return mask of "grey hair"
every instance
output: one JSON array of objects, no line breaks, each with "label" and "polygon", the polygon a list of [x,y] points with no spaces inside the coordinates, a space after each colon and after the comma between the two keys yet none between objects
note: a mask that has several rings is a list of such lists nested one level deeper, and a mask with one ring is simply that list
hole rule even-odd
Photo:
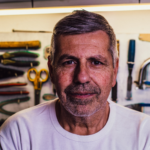
[{"label": "grey hair", "polygon": [[58,45],[57,46],[57,41],[60,35],[74,35],[87,33],[96,31],[101,30],[103,31],[109,36],[110,46],[108,50],[111,54],[113,62],[113,67],[115,67],[116,61],[118,57],[118,54],[116,46],[116,37],[114,32],[112,28],[104,17],[98,14],[86,11],[87,10],[77,10],[72,12],[72,14],[67,16],[62,19],[56,24],[54,28],[52,37],[51,42],[51,49],[50,56],[52,64],[53,65],[54,65],[54,61]]}]

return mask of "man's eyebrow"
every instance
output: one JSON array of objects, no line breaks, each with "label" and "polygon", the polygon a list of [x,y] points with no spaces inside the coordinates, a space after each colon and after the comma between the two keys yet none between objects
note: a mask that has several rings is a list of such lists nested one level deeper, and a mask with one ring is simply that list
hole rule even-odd
[{"label": "man's eyebrow", "polygon": [[101,55],[93,55],[95,56],[91,56],[87,59],[97,59],[103,61],[105,63],[107,63],[107,59]]},{"label": "man's eyebrow", "polygon": [[78,60],[78,58],[74,56],[68,54],[64,54],[58,59],[58,63],[62,61],[64,59],[73,59]]},{"label": "man's eyebrow", "polygon": [[[67,54],[63,54],[58,60],[58,64],[59,63],[64,59],[71,59],[78,60],[80,59],[72,55]],[[87,58],[87,60],[94,59],[100,60],[104,63],[107,63],[107,59],[101,55],[93,55],[95,56],[91,56]]]}]

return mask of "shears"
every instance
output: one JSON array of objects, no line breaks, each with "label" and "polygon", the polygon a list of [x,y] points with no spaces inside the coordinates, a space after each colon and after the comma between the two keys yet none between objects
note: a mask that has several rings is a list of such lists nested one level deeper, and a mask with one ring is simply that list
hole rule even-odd
[{"label": "shears", "polygon": [[[32,69],[29,69],[27,73],[27,78],[28,76],[29,81],[33,82],[35,91],[35,105],[39,104],[40,102],[40,92],[42,87],[42,83],[47,81],[49,76],[48,71],[46,69],[42,69],[39,71],[38,71],[34,68],[30,68]],[[35,78],[31,78],[30,75],[30,74],[34,72],[35,74]],[[43,79],[41,76],[42,73],[45,73],[46,75],[47,76]]]}]

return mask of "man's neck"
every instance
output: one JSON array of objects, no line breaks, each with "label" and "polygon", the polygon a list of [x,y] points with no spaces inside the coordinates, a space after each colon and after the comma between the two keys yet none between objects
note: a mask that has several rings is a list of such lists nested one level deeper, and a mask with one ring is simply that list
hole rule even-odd
[{"label": "man's neck", "polygon": [[56,103],[56,114],[58,121],[63,128],[68,131],[75,134],[82,135],[90,135],[95,133],[99,131],[104,127],[107,122],[109,116],[109,112],[110,110],[108,102],[107,101],[105,107],[102,108],[104,109],[101,109],[94,114],[90,116],[86,117],[78,117],[71,114],[67,111],[64,108],[61,104],[59,100]]}]

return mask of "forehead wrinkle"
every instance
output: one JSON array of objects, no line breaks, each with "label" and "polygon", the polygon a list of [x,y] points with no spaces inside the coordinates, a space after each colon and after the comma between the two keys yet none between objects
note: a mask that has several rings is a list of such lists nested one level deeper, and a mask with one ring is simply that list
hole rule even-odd
[{"label": "forehead wrinkle", "polygon": [[101,50],[105,51],[105,48],[101,47],[101,44],[100,46],[92,44],[87,44],[89,43],[85,44],[86,43],[82,44],[81,43],[79,44],[74,44],[68,43],[67,47],[62,45],[60,50],[63,51],[68,51],[69,49],[69,54],[75,53],[73,52],[78,50],[80,52],[83,50],[81,49],[86,49],[92,51],[90,52],[94,51],[93,52],[98,50],[99,49],[103,49]]},{"label": "forehead wrinkle", "polygon": [[[75,45],[73,48],[72,46],[67,48],[66,50],[66,47],[62,47],[61,50],[66,52],[61,56],[60,55],[62,61],[62,56],[64,60],[64,58],[72,57],[76,58],[75,59],[84,57],[88,59],[92,58],[99,59],[105,61],[107,61],[105,57],[105,54],[103,54],[105,52],[101,52],[102,54],[100,55],[99,55],[95,53],[95,55],[86,56],[86,53],[77,53],[76,54],[77,50],[80,52],[83,50],[81,49],[86,49],[87,47],[88,51],[90,48],[91,53],[92,51],[94,52],[96,50],[97,52],[97,48],[95,49],[94,48],[95,47],[97,47],[101,49],[100,47],[94,45],[94,46],[93,48],[93,45],[91,47],[90,45],[92,44],[80,44],[80,45]],[[83,47],[81,46],[82,45],[83,45]],[[104,49],[103,51],[105,51]],[[86,47],[85,46],[86,45]]]},{"label": "forehead wrinkle", "polygon": [[100,55],[95,55],[91,56],[87,59],[96,59],[101,60],[106,63],[107,63],[107,60],[104,56]]},{"label": "forehead wrinkle", "polygon": [[[76,47],[77,45],[80,46],[78,45],[82,46],[81,45],[85,46],[86,45],[88,47],[90,47],[90,45],[97,48],[100,48],[105,49],[101,46],[105,46],[99,43],[102,43],[100,42],[105,43],[106,41],[107,45],[107,49],[109,49],[109,39],[107,34],[103,31],[98,31],[98,34],[97,36],[96,34],[96,37],[94,33],[96,32],[89,33],[83,34],[82,35],[81,33],[82,39],[80,38],[80,34],[78,35],[60,35],[59,38],[59,47],[61,47],[61,49],[65,49],[68,48],[69,49],[73,47],[71,46]],[[100,39],[98,38],[100,34],[101,34],[105,37]],[[64,46],[64,43],[66,43],[67,43],[67,48],[65,44]],[[61,41],[62,39],[63,41],[63,42]]]},{"label": "forehead wrinkle", "polygon": [[[81,40],[80,38],[74,37],[69,38],[69,36],[66,36],[65,38],[65,35],[63,40],[65,40],[62,44],[61,40],[59,43],[59,47],[61,47],[61,49],[67,48],[65,47],[67,46],[63,44],[64,42],[68,44],[67,45],[68,48],[74,46],[74,47],[77,46],[81,46],[84,45],[82,46],[92,47],[90,46],[98,48],[102,48],[102,45],[98,43],[101,43],[96,41],[100,40],[98,39],[93,39],[91,38],[90,40],[86,40],[86,37]],[[100,39],[104,42],[106,41],[104,39]],[[63,38],[63,37],[64,36],[60,37]]]},{"label": "forehead wrinkle", "polygon": [[[70,55],[76,56],[76,57],[80,58],[84,57],[84,58],[88,57],[88,53],[86,57],[86,53],[82,53],[82,50],[86,50],[90,52],[91,51],[94,55],[98,54],[97,52],[98,48],[101,52],[101,55],[105,56],[106,48],[109,53],[109,39],[103,38],[99,39],[97,38],[95,39],[95,35],[90,33],[91,34],[82,34],[82,38],[79,37],[79,35],[70,35],[62,36],[64,35],[59,36],[59,47],[60,49],[59,54],[68,53]],[[104,32],[104,37],[107,36],[109,36],[105,33]],[[104,43],[106,42],[106,44],[101,44],[101,42]],[[76,54],[74,53],[77,52]],[[92,38],[93,36],[94,38]],[[88,36],[89,35],[91,36]]]}]

